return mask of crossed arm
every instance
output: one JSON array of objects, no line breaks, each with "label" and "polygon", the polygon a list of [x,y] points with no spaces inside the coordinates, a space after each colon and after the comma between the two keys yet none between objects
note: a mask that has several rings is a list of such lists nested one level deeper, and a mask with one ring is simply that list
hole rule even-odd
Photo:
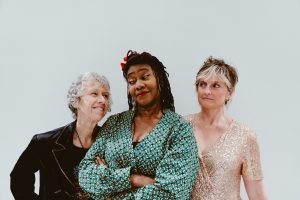
[{"label": "crossed arm", "polygon": [[[101,199],[116,195],[121,198],[130,196],[136,199],[153,199],[157,198],[168,199],[189,199],[191,189],[195,179],[195,176],[198,170],[198,166],[197,147],[194,139],[191,134],[186,134],[188,130],[177,130],[184,132],[182,133],[175,132],[167,152],[158,166],[156,170],[156,175],[154,179],[140,174],[130,174],[131,166],[120,168],[108,167],[103,159],[105,152],[105,142],[99,137],[90,149],[80,164],[79,181],[81,187],[89,193],[92,198]],[[97,155],[101,156],[97,159]],[[96,164],[95,160],[98,160]]]},{"label": "crossed arm", "polygon": [[[132,186],[135,187],[139,188],[144,186],[148,184],[153,184],[155,183],[155,179],[148,176],[143,175],[139,174],[134,174],[130,175],[130,181]],[[98,165],[106,165],[106,161],[105,160],[100,158],[99,156],[96,156],[95,161]]]}]

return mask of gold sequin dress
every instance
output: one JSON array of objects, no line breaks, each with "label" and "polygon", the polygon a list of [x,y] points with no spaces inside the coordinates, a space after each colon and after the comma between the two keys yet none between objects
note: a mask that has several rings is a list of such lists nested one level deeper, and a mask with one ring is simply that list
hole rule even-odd
[{"label": "gold sequin dress", "polygon": [[[241,176],[247,180],[261,180],[263,177],[261,168],[258,143],[254,132],[247,127],[235,121],[234,120],[220,138],[217,143],[211,146],[199,156],[199,172],[197,175],[191,196],[191,200],[241,200],[240,193],[240,186]],[[194,122],[196,118],[196,113],[185,117],[192,125],[195,130]]]}]

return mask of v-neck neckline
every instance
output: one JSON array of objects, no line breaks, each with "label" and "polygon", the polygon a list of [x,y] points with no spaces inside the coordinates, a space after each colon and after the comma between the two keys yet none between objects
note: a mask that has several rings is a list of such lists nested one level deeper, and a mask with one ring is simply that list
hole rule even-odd
[{"label": "v-neck neckline", "polygon": [[[224,130],[219,138],[214,143],[210,145],[201,152],[201,155],[198,156],[201,158],[202,158],[206,156],[210,153],[210,151],[218,147],[224,140],[235,123],[235,121],[236,120],[232,119],[228,127]],[[194,134],[196,134],[195,129],[195,124],[194,124],[196,119],[197,113],[193,116],[192,121],[192,126]],[[198,143],[197,144],[198,146]]]},{"label": "v-neck neckline", "polygon": [[[137,149],[137,148],[142,145],[139,144],[144,143],[144,141],[151,137],[157,132],[157,128],[167,119],[167,115],[168,115],[170,111],[168,110],[164,112],[163,113],[163,114],[161,118],[158,122],[153,128],[142,140],[138,141],[138,143],[135,147],[134,149],[132,145],[131,145],[132,147],[133,150]],[[131,117],[128,125],[130,141],[131,144],[133,143],[132,136],[133,135],[132,128],[132,124],[134,123],[133,119],[134,121],[135,112],[136,111],[132,110],[131,115]]]}]

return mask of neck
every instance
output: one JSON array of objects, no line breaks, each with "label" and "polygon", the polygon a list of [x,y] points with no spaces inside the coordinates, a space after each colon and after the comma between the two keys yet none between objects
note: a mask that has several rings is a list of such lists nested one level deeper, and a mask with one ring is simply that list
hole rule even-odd
[{"label": "neck", "polygon": [[89,120],[85,120],[81,118],[78,115],[76,125],[76,130],[80,138],[81,142],[86,143],[88,144],[92,142],[92,138],[94,130],[97,124],[96,122],[92,122]]},{"label": "neck", "polygon": [[202,108],[201,112],[199,113],[199,117],[201,121],[202,121],[206,124],[211,125],[217,125],[222,124],[228,122],[229,118],[229,117],[226,116],[223,108],[221,109],[208,109]]},{"label": "neck", "polygon": [[137,114],[135,114],[139,117],[146,118],[161,118],[162,114],[161,108],[159,104],[158,104],[156,105],[155,105],[151,107],[146,108],[144,107],[138,107],[137,110]]}]

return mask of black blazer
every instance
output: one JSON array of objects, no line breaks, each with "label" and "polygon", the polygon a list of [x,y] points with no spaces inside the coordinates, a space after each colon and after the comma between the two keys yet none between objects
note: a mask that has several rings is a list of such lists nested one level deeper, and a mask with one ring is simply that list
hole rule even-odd
[{"label": "black blazer", "polygon": [[[10,175],[11,177],[11,191],[16,200],[65,200],[74,199],[75,190],[75,186],[72,180],[73,173],[72,169],[66,168],[67,162],[65,158],[67,148],[72,142],[72,137],[71,135],[74,131],[76,122],[73,122],[60,128],[41,134],[34,135],[30,143],[18,160],[13,170]],[[35,175],[33,174],[38,171],[40,172],[40,183],[39,196],[34,191]],[[98,126],[95,131],[99,129]]]}]

